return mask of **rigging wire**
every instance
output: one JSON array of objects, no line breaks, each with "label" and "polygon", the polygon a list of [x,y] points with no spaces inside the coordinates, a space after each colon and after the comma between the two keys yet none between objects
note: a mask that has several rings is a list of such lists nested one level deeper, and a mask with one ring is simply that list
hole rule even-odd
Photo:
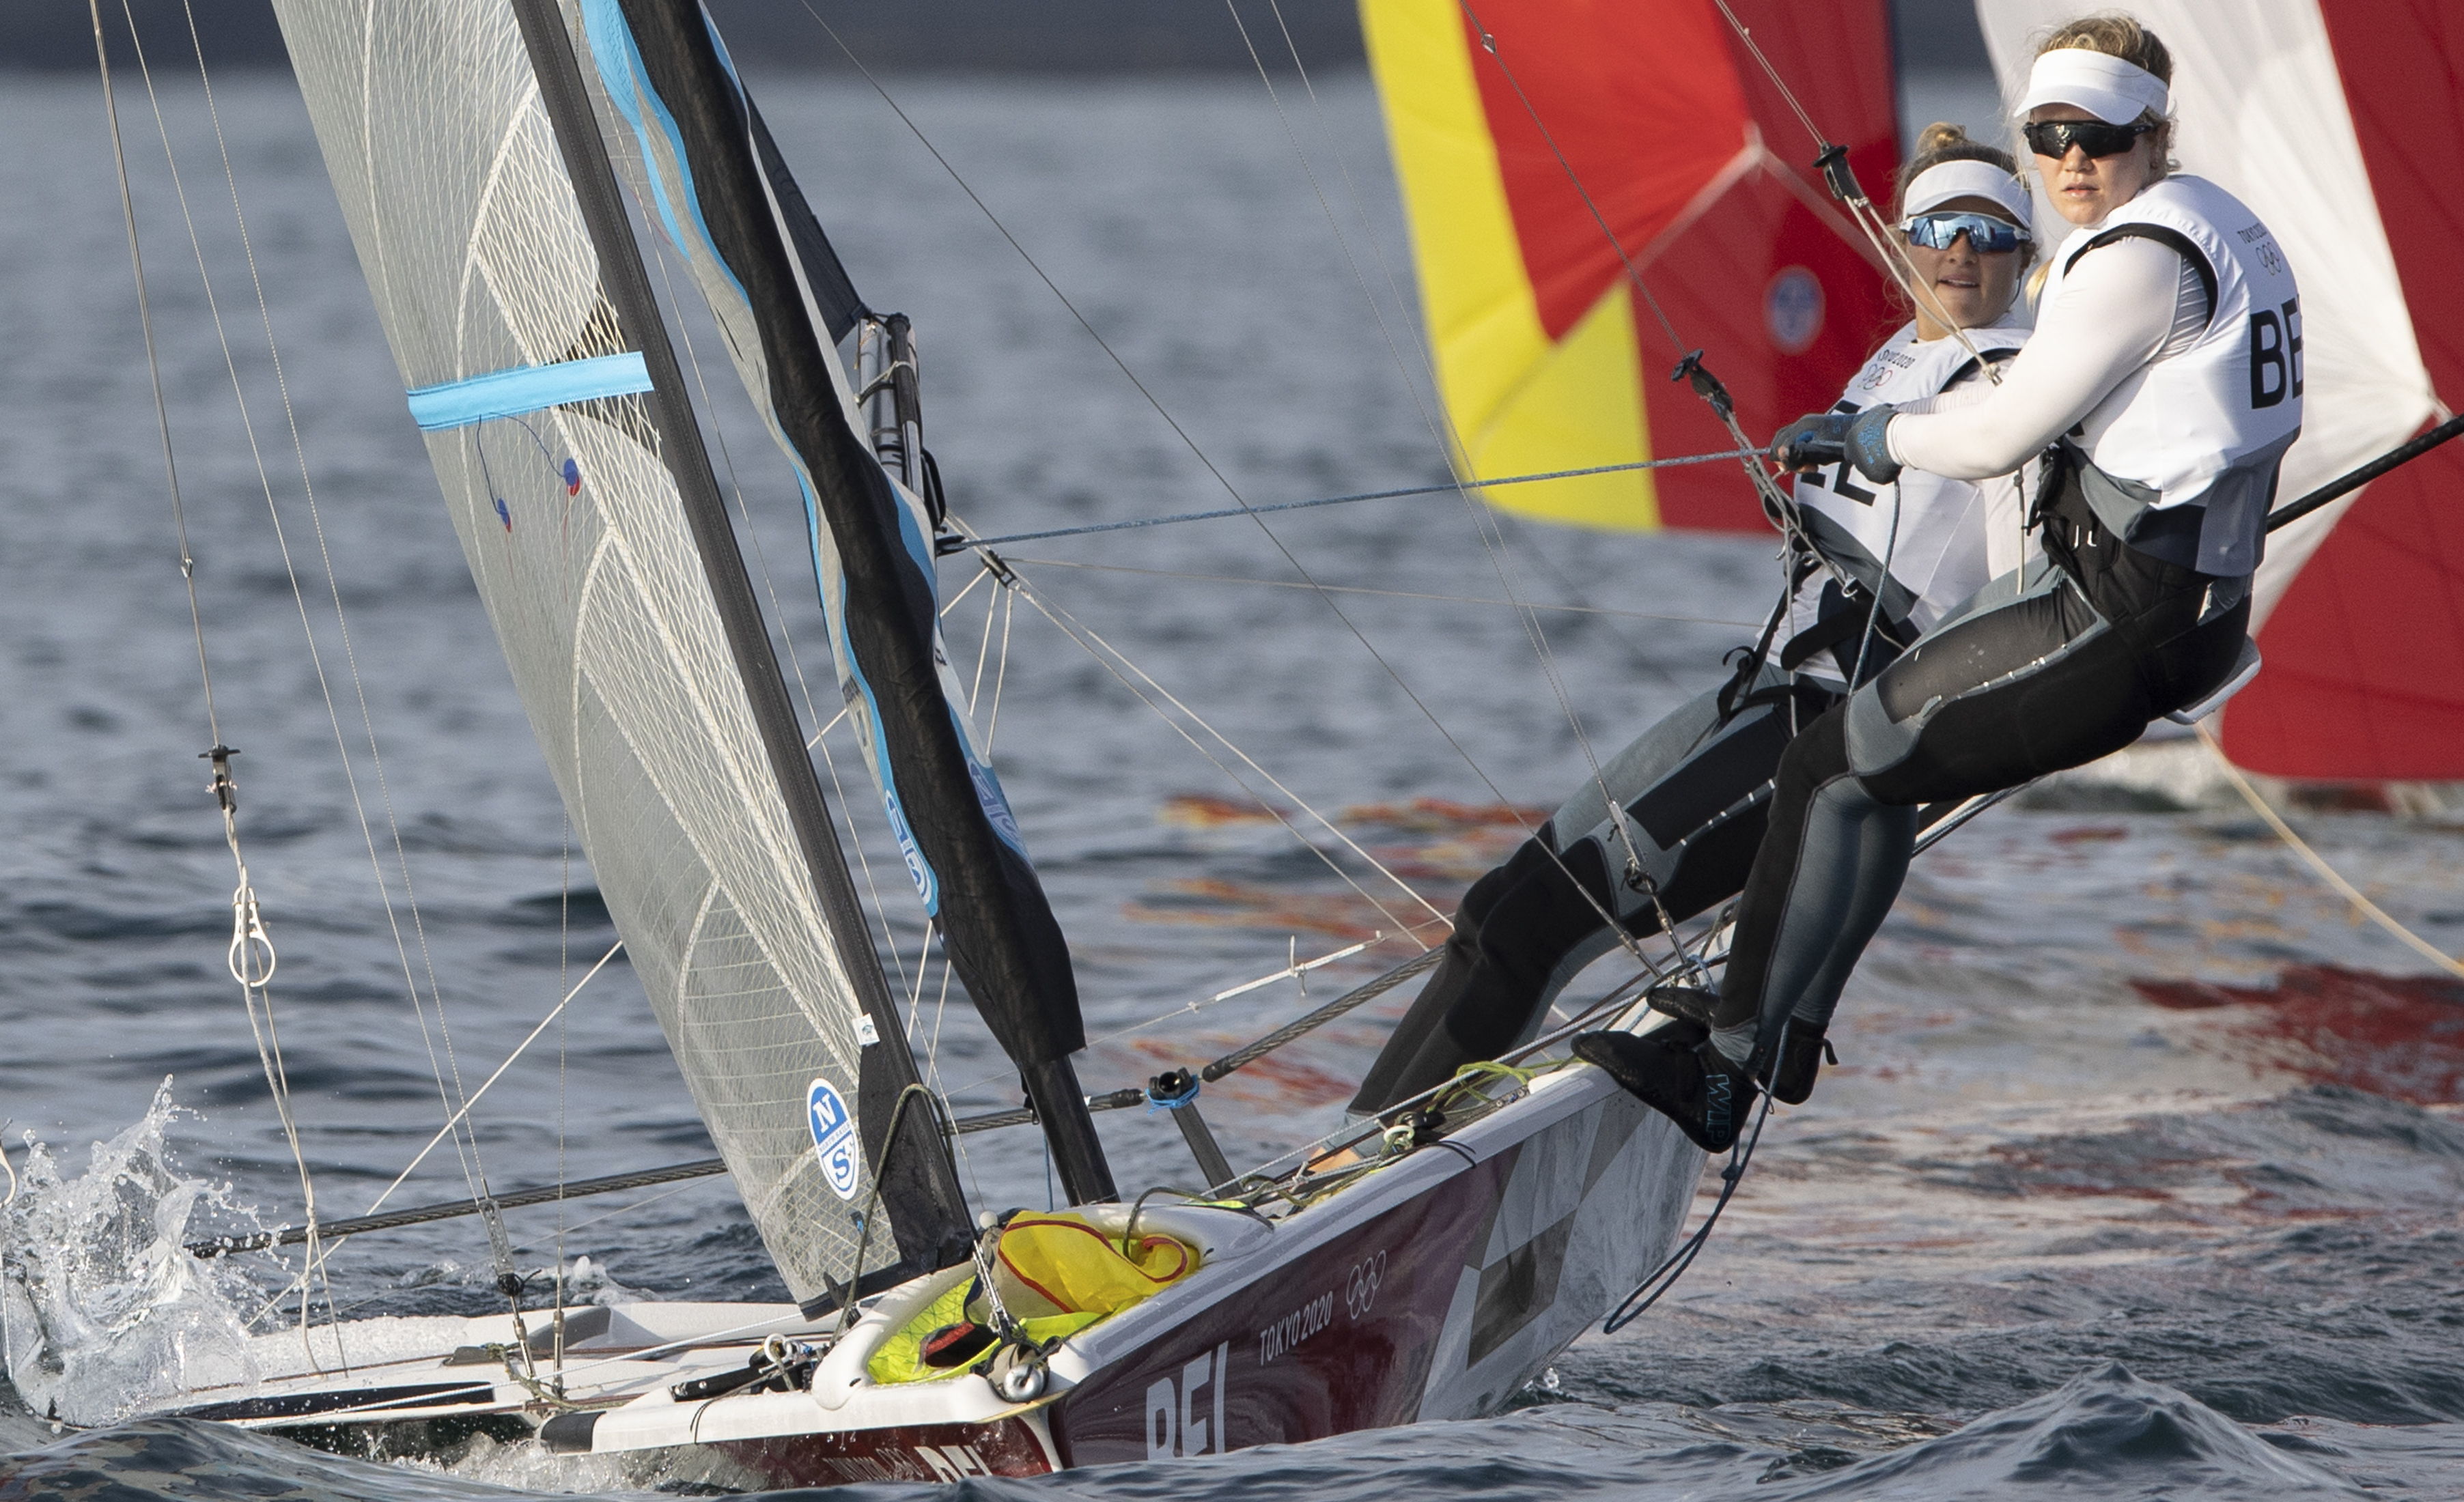
[{"label": "rigging wire", "polygon": [[[151,68],[127,0],[121,0],[122,10],[212,323],[292,593],[345,780],[443,1104],[462,1090],[435,973],[396,816],[345,612],[321,521],[259,271],[257,267],[192,8],[183,1],[189,35],[244,255],[312,521],[362,721],[429,990],[425,1002],[401,925],[318,639],[248,403]],[[484,1174],[478,1165],[475,1133],[455,1146],[473,1197],[483,1197]],[[438,1011],[433,1033],[427,1012],[428,1001]],[[443,1064],[436,1057],[440,1039],[444,1049]],[[501,1225],[491,1227],[500,1240]]]},{"label": "rigging wire", "polygon": [[1023,576],[1014,576],[1019,580],[1013,587],[1042,615],[1084,649],[1263,808],[1398,929],[1411,928],[1286,816],[1124,674],[1123,667],[1207,734],[1404,894],[1442,923],[1446,916],[1408,883],[1346,835],[1332,820],[1296,794],[1101,636],[1028,585]]},{"label": "rigging wire", "polygon": [[1547,610],[1621,619],[1750,629],[1760,626],[1758,621],[1630,610],[1564,601],[1524,600],[1325,584],[1313,586],[1297,581],[1066,560],[1007,555],[1003,560],[1009,564],[1140,575],[1179,579],[1295,590],[1320,589],[1331,592],[1383,598],[1533,610]]},{"label": "rigging wire", "polygon": [[[305,1161],[269,988],[279,959],[264,925],[236,824],[237,799],[229,758],[237,752],[223,743],[202,616],[150,308],[150,300],[99,0],[90,0],[90,14],[137,296],[150,386],[156,411],[169,495],[211,744],[204,757],[212,763],[211,784],[237,880],[232,893],[233,933],[227,954],[228,969],[240,987],[254,1046],[300,1185],[310,1258],[318,1246],[319,1222],[313,1176]],[[312,1366],[318,1361],[309,1333],[313,1300],[302,1291],[300,1335]],[[329,1319],[333,1318],[333,1291],[328,1280],[324,1290]],[[337,1354],[349,1368],[337,1337]]]},{"label": "rigging wire", "polygon": [[[621,940],[611,946],[496,1068],[373,1201],[360,1218],[374,1215],[435,1148],[448,1138],[492,1088],[611,961],[625,947]],[[328,1243],[313,1264],[278,1292],[243,1323],[251,1323],[276,1304],[312,1273],[320,1269],[352,1239],[346,1236]],[[480,1212],[484,1215],[495,1213],[493,1196],[473,1193],[473,1200],[485,1202],[490,1208]]]},{"label": "rigging wire", "polygon": [[1762,450],[1733,449],[1478,480],[1454,479],[1442,484],[1394,489],[1287,502],[1246,506],[1045,530],[969,539],[969,546],[999,546],[1025,541],[1091,534],[1195,521],[1202,521],[1370,501],[1434,494],[1466,495],[1467,491],[1600,475],[1690,466],[1756,457]]},{"label": "rigging wire", "polygon": [[[446,1066],[453,1076],[453,1089],[458,1096],[463,1088],[445,1013],[444,1001],[421,911],[411,879],[407,856],[390,794],[390,788],[363,679],[356,658],[356,649],[315,490],[297,414],[271,319],[270,305],[241,204],[235,173],[203,51],[202,39],[192,0],[182,0],[183,12],[197,65],[202,92],[231,204],[234,220],[269,356],[269,361],[285,420],[292,451],[298,468],[303,498],[308,508],[312,532],[327,584],[349,681],[352,686],[386,823],[421,963],[427,980],[430,1003],[435,1008],[437,1036],[445,1054]],[[313,631],[309,629],[304,598],[298,598],[303,628],[335,733],[356,809],[360,808],[357,778],[342,740],[341,725]],[[256,465],[295,597],[302,595],[297,572],[292,563],[273,490],[260,456]],[[464,1172],[477,1193],[485,1195],[485,1170],[481,1163],[475,1130],[467,1133],[469,1159]],[[236,369],[231,367],[234,395],[253,457],[258,454],[257,439],[240,390]],[[202,246],[198,246],[199,268],[219,337],[223,326],[204,263]],[[154,95],[152,77],[137,38],[132,15],[130,22],[132,38],[151,99]],[[385,893],[382,866],[377,868],[381,895],[385,896],[388,923],[394,920],[389,894]],[[502,1226],[491,1221],[492,1240],[502,1242]],[[359,809],[363,833],[368,832],[364,809]],[[187,212],[185,188],[179,188],[184,216]],[[227,365],[231,362],[228,340],[223,343]],[[170,160],[170,143],[166,133],[165,140],[166,162]],[[175,189],[180,185],[175,162],[172,165]],[[157,99],[155,109],[159,124],[162,113]],[[195,230],[191,224],[190,238],[195,242]],[[425,1034],[426,1018],[420,1018]],[[415,1003],[417,992],[414,981],[413,993]],[[372,865],[376,854],[371,847]],[[123,11],[129,0],[122,0]]]},{"label": "rigging wire", "polygon": [[1827,138],[1727,0],[1713,0],[1724,18],[1821,152],[1816,163],[1833,194],[1848,207],[1851,218],[1876,252],[1883,269],[1914,301],[1923,302],[1936,321],[1949,332],[1969,357],[1986,368],[1986,380],[2000,384],[2001,373],[1989,365],[1979,348],[1947,311],[1917,269],[1905,247],[1893,234],[1847,166],[1844,150]]},{"label": "rigging wire", "polygon": [[[1591,779],[1613,821],[1624,851],[1627,882],[1640,877],[1646,867],[1625,820],[1621,804],[1609,787],[1588,731],[1574,707],[1538,615],[1521,605],[1521,594],[1507,562],[1511,554],[1500,521],[1459,477],[1451,488],[1456,492],[1508,600],[1515,603],[1516,618],[1586,764]],[[1406,368],[1379,303],[1369,286],[1305,149],[1234,0],[1224,2],[1296,156],[1360,291],[1366,300],[1418,409],[1452,469],[1455,454],[1469,455],[1469,449],[1441,399],[1436,422],[1420,398],[1419,384]],[[1640,962],[1639,943],[1611,907],[1575,876],[1562,855],[1551,842],[1537,841],[1538,846],[1602,920],[1609,932]],[[1314,106],[1316,95],[1276,0],[1268,0],[1279,28]],[[1422,369],[1433,391],[1439,384],[1431,351],[1420,347]],[[1737,434],[1740,452],[1716,457],[1739,457],[1753,468],[1750,446]],[[1665,462],[1644,461],[1636,468],[1656,468]],[[1490,787],[1504,802],[1504,795],[1491,781]],[[1388,269],[1390,292],[1397,291]],[[1689,456],[1672,462],[1697,462]],[[1526,826],[1528,839],[1537,833]],[[1360,209],[1354,186],[1354,208]],[[1347,167],[1344,181],[1352,185]]]},{"label": "rigging wire", "polygon": [[[801,0],[805,11],[899,120],[1052,294],[1177,438],[1180,443],[1256,526],[1304,581],[1315,586],[1313,574],[1133,370],[907,113],[869,69],[808,0]],[[1512,801],[1382,652],[1374,644],[1330,593],[1318,591],[1322,602],[1453,751],[1502,804]],[[1741,447],[1751,447],[1739,431],[1735,438]]]}]

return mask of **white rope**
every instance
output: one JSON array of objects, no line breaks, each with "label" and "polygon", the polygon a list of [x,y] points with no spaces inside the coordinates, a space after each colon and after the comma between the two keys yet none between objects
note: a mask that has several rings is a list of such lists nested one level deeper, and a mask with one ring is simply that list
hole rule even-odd
[{"label": "white rope", "polygon": [[2288,847],[2324,882],[2377,925],[2450,973],[2464,979],[2464,964],[2430,943],[2386,912],[2336,870],[2290,827],[2235,766],[2231,763],[2205,723],[2194,726],[2195,731],[2242,797]]}]

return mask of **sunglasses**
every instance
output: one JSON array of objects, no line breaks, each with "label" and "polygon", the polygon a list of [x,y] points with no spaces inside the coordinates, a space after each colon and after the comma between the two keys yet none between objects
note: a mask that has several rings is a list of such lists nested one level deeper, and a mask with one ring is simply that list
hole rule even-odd
[{"label": "sunglasses", "polygon": [[1976,212],[1945,211],[1914,215],[1898,226],[1912,245],[1932,250],[1948,250],[1962,234],[1967,235],[1973,250],[1980,254],[2008,252],[2034,239],[2027,229],[1998,218]]},{"label": "sunglasses", "polygon": [[2063,120],[2032,122],[2023,127],[2023,136],[2035,155],[2060,160],[2076,145],[2090,159],[2101,159],[2129,151],[2136,140],[2153,127],[2144,123],[2116,125],[2098,120],[2078,121]]}]

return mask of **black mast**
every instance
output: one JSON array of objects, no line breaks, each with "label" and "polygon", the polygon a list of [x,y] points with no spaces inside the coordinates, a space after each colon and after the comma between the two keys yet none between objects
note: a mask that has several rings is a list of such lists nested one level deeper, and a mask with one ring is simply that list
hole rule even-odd
[{"label": "black mast", "polygon": [[900,1120],[895,1143],[887,1140],[898,1099],[918,1078],[896,1004],[880,963],[741,556],[658,305],[655,300],[557,0],[514,0],[514,8],[545,108],[599,261],[601,284],[627,343],[642,353],[654,387],[649,398],[670,468],[761,740],[829,925],[835,951],[879,1037],[862,1050],[857,1085],[859,1130],[890,1220],[900,1263],[887,1281],[949,1265],[969,1256],[974,1235],[954,1164],[935,1112],[910,1108]]},{"label": "black mast", "polygon": [[[854,293],[725,58],[697,0],[619,0],[627,35],[601,35],[605,11],[590,11],[591,58],[613,103],[641,136],[645,160],[692,257],[715,257],[727,286],[704,279],[705,295],[743,311],[760,344],[757,403],[764,407],[809,489],[818,566],[837,568],[838,627],[847,690],[870,721],[893,820],[945,950],[981,1017],[1018,1069],[1072,1202],[1111,1200],[1116,1192],[1069,1056],[1084,1047],[1083,1025],[1067,944],[1021,844],[1006,803],[957,725],[964,707],[946,699],[936,654],[937,600],[931,548],[843,404],[836,348]],[[672,152],[691,182],[663,164]]]}]

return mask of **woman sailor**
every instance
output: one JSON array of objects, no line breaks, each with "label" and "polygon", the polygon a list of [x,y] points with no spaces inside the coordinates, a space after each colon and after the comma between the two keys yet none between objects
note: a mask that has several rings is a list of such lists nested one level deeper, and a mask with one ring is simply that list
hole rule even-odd
[{"label": "woman sailor", "polygon": [[2038,453],[2047,459],[2035,519],[2050,566],[2031,590],[1942,626],[1796,737],[1782,759],[1768,828],[1745,888],[1732,952],[1708,1023],[1682,1020],[1644,1035],[1588,1034],[1574,1048],[1713,1151],[1734,1141],[1758,1083],[1785,1101],[1803,1099],[1843,982],[1895,899],[1912,849],[1918,804],[2004,790],[2126,747],[2156,718],[2217,699],[2256,664],[2247,642],[2248,598],[2281,458],[2299,431],[2302,383],[2298,293],[2284,256],[2255,214],[2211,182],[2168,173],[2170,55],[2135,19],[2103,14],[2057,28],[2040,46],[2020,109],[2046,195],[2078,230],[2052,259],[2033,338],[1980,403],[1922,414],[1882,404],[1805,419],[1781,433],[1782,455],[1795,465],[1839,461],[1877,485],[1919,470],[1948,477],[1995,475]]},{"label": "woman sailor", "polygon": [[[2025,505],[2015,477],[1978,483],[1912,471],[1900,483],[1869,484],[1843,463],[1798,477],[1795,493],[1804,530],[1824,558],[1803,557],[1776,668],[1756,660],[1745,680],[1680,708],[1614,758],[1518,851],[1466,892],[1441,963],[1361,1086],[1353,1109],[1374,1115],[1443,1082],[1467,1062],[1495,1057],[1533,1031],[1565,983],[1626,935],[1654,932],[1729,899],[1740,889],[1759,839],[1772,776],[1792,734],[1836,702],[1851,674],[1870,675],[1995,575],[2018,566]],[[1982,392],[1979,360],[2006,361],[2028,336],[2013,310],[2018,281],[2032,258],[2029,196],[2008,154],[1969,140],[1957,125],[1929,126],[1899,179],[1903,235],[1927,289],[1911,321],[1887,339],[1849,384],[1834,410],[1845,416],[1881,403],[1907,411]]]}]

